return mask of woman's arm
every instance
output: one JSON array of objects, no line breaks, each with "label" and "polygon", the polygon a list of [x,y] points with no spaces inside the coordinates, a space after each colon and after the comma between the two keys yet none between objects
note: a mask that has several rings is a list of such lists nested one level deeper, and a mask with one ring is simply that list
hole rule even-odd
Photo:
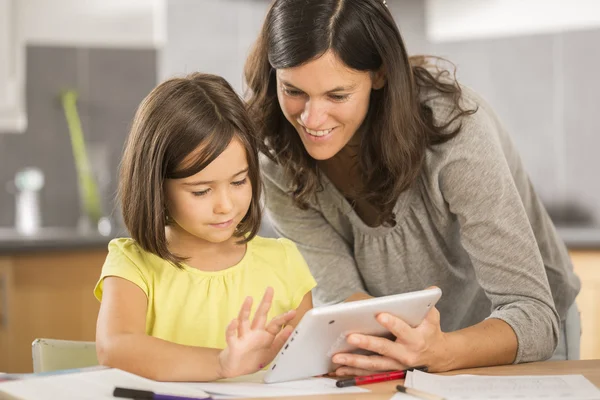
[{"label": "woman's arm", "polygon": [[[346,365],[363,370],[386,369],[407,366],[428,365],[433,372],[459,368],[544,360],[552,356],[558,339],[559,319],[550,290],[543,260],[524,206],[527,202],[527,189],[520,193],[513,177],[524,173],[518,157],[510,141],[498,129],[483,107],[464,123],[463,130],[453,139],[440,147],[436,155],[436,165],[428,166],[427,173],[438,170],[439,192],[429,194],[440,197],[436,203],[440,215],[447,214],[450,222],[458,224],[461,244],[470,257],[476,279],[491,303],[490,316],[486,320],[467,328],[451,333],[442,333],[439,324],[439,314],[432,310],[426,321],[417,328],[411,328],[398,319],[388,316],[389,321],[385,322],[379,317],[380,322],[399,337],[395,342],[352,335],[348,339],[361,339],[361,347],[379,352],[387,357],[358,357],[344,355]],[[521,176],[520,182],[528,181]],[[350,371],[341,368],[341,373]]]}]

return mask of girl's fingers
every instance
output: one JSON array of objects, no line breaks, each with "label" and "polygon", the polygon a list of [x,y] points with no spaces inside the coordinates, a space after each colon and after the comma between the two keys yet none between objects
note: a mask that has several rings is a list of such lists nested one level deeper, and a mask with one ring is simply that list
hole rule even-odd
[{"label": "girl's fingers", "polygon": [[279,332],[274,339],[272,347],[278,351],[281,349],[293,331],[294,328],[291,326],[287,326]]},{"label": "girl's fingers", "polygon": [[238,317],[238,336],[242,336],[248,332],[250,328],[249,317],[253,301],[252,297],[248,296],[245,300],[240,310]]},{"label": "girl's fingers", "polygon": [[238,319],[233,319],[227,327],[226,332],[226,341],[228,346],[231,346],[233,342],[237,337],[237,335]]},{"label": "girl's fingers", "polygon": [[296,314],[296,310],[292,310],[280,315],[273,318],[265,328],[266,331],[273,335],[279,334],[281,327],[290,321],[294,318]]},{"label": "girl's fingers", "polygon": [[268,287],[265,291],[264,295],[256,311],[253,321],[252,325],[252,329],[264,329],[267,320],[267,316],[272,304],[273,296],[274,292],[272,288]]}]

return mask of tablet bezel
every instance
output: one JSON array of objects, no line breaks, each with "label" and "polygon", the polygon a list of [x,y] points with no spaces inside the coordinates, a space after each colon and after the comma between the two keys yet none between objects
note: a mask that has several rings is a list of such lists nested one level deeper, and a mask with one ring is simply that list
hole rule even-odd
[{"label": "tablet bezel", "polygon": [[431,308],[435,306],[442,293],[438,287],[424,290],[314,308],[306,313],[269,367],[264,377],[266,384],[306,378],[332,372],[339,366],[330,360],[335,353],[356,351],[357,348],[347,344],[346,337],[352,333],[360,333],[378,336],[390,336],[389,332],[377,322],[376,316],[384,311],[400,318],[412,326],[419,325]]}]

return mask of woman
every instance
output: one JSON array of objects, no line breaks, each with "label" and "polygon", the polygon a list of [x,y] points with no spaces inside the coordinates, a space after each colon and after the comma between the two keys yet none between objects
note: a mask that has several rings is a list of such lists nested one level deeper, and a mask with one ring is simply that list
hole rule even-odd
[{"label": "woman", "polygon": [[578,329],[579,317],[574,301],[580,287],[566,249],[528,179],[515,147],[494,112],[478,95],[459,85],[447,71],[425,58],[409,58],[394,19],[382,0],[274,0],[246,67],[250,111],[261,126],[267,157],[264,161],[266,205],[276,232],[296,242],[319,284],[313,293],[316,304],[335,303],[348,297],[381,296],[439,286],[444,296],[419,327],[412,327],[385,313],[377,319],[397,337],[395,341],[355,334],[346,340],[380,355],[336,354],[332,361],[343,365],[336,372],[342,375],[425,365],[432,371],[541,360],[549,358],[577,358],[579,335],[565,335]]}]

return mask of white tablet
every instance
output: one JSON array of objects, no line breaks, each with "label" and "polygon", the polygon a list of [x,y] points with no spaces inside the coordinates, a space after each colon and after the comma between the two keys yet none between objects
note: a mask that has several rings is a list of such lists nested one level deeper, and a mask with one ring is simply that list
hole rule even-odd
[{"label": "white tablet", "polygon": [[435,288],[425,290],[375,298],[314,308],[307,312],[272,363],[264,377],[265,383],[273,383],[305,378],[325,374],[334,370],[339,366],[330,360],[335,353],[361,351],[347,343],[346,338],[351,332],[379,336],[391,336],[390,332],[377,322],[376,317],[379,313],[385,312],[397,316],[413,327],[420,324],[430,309],[434,306],[441,296],[441,289]]}]

